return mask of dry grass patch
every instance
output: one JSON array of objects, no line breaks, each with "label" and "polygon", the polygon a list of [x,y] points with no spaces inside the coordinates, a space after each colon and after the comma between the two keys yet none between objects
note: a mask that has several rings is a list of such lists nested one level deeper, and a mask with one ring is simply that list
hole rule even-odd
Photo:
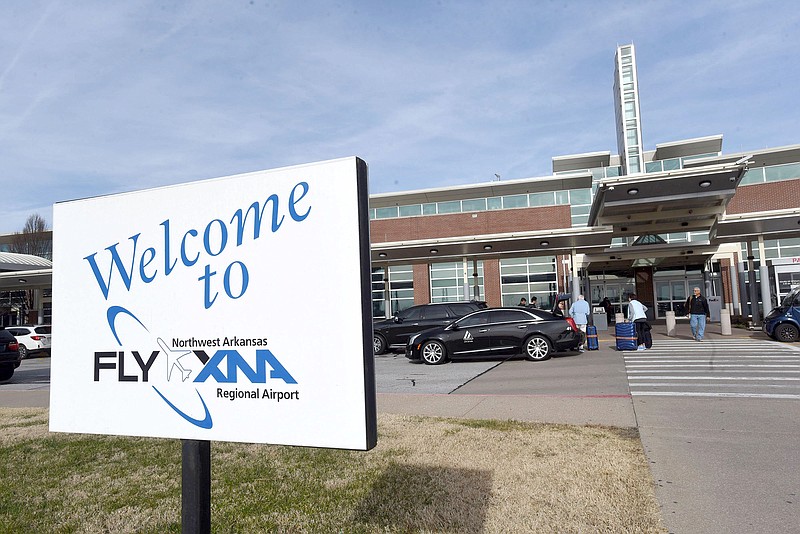
[{"label": "dry grass patch", "polygon": [[[380,415],[378,447],[365,452],[213,442],[212,447],[212,525],[215,532],[437,532],[460,533],[503,532],[664,532],[647,464],[636,431],[608,428],[518,423],[507,421],[473,421]],[[0,527],[0,532],[180,532],[180,481],[181,447],[178,440],[56,434],[47,432],[47,411],[42,409],[0,409]]]}]

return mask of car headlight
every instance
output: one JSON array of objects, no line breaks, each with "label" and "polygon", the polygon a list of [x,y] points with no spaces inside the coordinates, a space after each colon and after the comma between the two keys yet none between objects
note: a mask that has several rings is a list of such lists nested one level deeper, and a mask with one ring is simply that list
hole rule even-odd
[{"label": "car headlight", "polygon": [[414,345],[416,340],[420,337],[420,333],[410,336],[407,344],[409,345],[407,346],[412,346]]}]

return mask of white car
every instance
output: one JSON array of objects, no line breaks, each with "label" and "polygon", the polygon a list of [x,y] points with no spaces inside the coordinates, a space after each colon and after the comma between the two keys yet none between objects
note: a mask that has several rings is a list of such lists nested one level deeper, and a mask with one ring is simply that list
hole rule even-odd
[{"label": "white car", "polygon": [[32,355],[45,353],[49,355],[51,350],[51,325],[19,325],[6,327],[7,330],[14,335],[18,342],[20,355],[23,360]]}]

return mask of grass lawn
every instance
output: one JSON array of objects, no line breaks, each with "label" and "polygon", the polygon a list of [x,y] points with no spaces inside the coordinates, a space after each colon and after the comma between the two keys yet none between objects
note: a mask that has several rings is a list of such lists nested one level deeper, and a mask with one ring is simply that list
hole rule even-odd
[{"label": "grass lawn", "polygon": [[[217,532],[315,532],[378,533],[395,532],[492,533],[529,532],[633,533],[664,532],[651,475],[635,429],[380,415],[378,447],[368,452],[212,442],[212,531]],[[48,433],[46,409],[0,409],[0,533],[181,532],[181,441],[175,440]]]}]

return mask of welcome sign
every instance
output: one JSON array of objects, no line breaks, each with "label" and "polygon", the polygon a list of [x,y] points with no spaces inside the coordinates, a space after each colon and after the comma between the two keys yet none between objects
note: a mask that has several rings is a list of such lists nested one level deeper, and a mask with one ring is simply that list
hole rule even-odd
[{"label": "welcome sign", "polygon": [[368,450],[375,445],[377,433],[372,345],[367,166],[357,157],[55,204],[54,208],[53,329],[50,413],[50,431],[265,443]]}]

